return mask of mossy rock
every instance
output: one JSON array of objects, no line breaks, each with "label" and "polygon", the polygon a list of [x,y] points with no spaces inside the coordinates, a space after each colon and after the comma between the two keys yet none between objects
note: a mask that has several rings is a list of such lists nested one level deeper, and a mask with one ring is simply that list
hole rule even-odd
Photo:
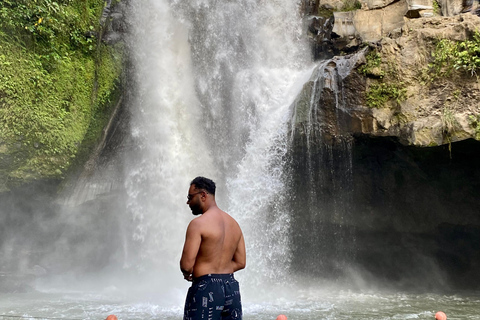
[{"label": "mossy rock", "polygon": [[[87,1],[76,0],[63,3],[59,3],[48,0],[39,0],[34,3],[26,1],[6,1],[1,11],[2,19],[0,33],[0,192],[31,181],[50,179],[55,180],[62,179],[82,152],[88,152],[98,139],[107,120],[119,88],[119,80],[122,69],[123,45],[107,46],[96,38],[94,34],[101,34],[99,22],[103,7],[103,0]],[[55,6],[56,11],[48,11],[49,6]]]}]

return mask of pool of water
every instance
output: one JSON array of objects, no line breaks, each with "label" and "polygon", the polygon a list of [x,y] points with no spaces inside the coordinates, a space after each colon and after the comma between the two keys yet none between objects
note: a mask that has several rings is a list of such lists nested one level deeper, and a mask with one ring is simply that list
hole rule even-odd
[{"label": "pool of water", "polygon": [[[385,291],[354,291],[331,288],[300,289],[286,294],[278,291],[262,294],[262,298],[254,297],[249,289],[243,294],[244,320],[260,320],[275,319],[278,314],[286,314],[290,320],[331,319],[434,319],[434,314],[438,311],[444,311],[450,319],[480,319],[480,292],[460,292],[453,294],[423,293],[413,293]],[[139,295],[134,292],[130,295],[115,288],[106,288],[99,292],[46,290],[26,293],[13,293],[0,295],[0,319],[105,319],[108,314],[115,314],[120,319],[163,319],[182,319],[184,293],[177,289],[163,296],[155,295]]]}]

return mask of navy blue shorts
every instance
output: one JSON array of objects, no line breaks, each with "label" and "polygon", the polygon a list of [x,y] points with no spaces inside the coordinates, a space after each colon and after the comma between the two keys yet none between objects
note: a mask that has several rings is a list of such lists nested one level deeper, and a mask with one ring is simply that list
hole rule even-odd
[{"label": "navy blue shorts", "polygon": [[207,320],[226,319],[230,320],[237,319],[242,320],[242,311],[239,284],[235,279],[233,274],[209,274],[194,279],[192,285],[188,291],[185,304],[184,316],[183,320],[198,320],[203,319]]}]

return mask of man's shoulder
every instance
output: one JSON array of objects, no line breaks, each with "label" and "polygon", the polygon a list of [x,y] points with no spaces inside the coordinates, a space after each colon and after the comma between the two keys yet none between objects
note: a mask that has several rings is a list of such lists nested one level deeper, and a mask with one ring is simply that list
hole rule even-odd
[{"label": "man's shoulder", "polygon": [[197,225],[210,225],[214,222],[218,222],[225,221],[223,222],[238,224],[234,218],[232,217],[227,213],[220,209],[216,210],[208,211],[197,217],[189,223],[193,223]]},{"label": "man's shoulder", "polygon": [[201,229],[209,225],[210,224],[209,220],[211,219],[209,216],[204,213],[204,214],[194,218],[194,219],[190,221],[189,226],[189,227],[199,229]]},{"label": "man's shoulder", "polygon": [[195,218],[189,223],[195,227],[211,227],[213,221],[217,221],[219,222],[223,220],[223,221],[227,222],[227,224],[233,225],[237,227],[239,227],[239,225],[237,221],[231,216],[229,214],[222,210],[219,209],[217,210],[208,211],[202,214],[202,215]]},{"label": "man's shoulder", "polygon": [[225,222],[225,220],[230,224],[239,227],[239,225],[237,221],[231,215],[226,212],[222,210],[220,210],[220,213],[224,220]]},{"label": "man's shoulder", "polygon": [[188,226],[188,229],[195,230],[199,230],[204,224],[204,219],[201,218],[204,216],[198,216],[191,220]]},{"label": "man's shoulder", "polygon": [[234,218],[229,214],[225,212],[222,211],[226,218],[232,222],[236,225],[239,226],[239,225],[235,218]]}]

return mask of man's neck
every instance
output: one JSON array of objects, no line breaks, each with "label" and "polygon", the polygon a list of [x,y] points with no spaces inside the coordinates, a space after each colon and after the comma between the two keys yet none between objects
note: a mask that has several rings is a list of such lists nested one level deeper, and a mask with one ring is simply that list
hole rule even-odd
[{"label": "man's neck", "polygon": [[215,201],[212,201],[212,203],[206,204],[204,208],[203,213],[207,213],[209,211],[213,210],[218,209],[217,205],[216,205]]}]

